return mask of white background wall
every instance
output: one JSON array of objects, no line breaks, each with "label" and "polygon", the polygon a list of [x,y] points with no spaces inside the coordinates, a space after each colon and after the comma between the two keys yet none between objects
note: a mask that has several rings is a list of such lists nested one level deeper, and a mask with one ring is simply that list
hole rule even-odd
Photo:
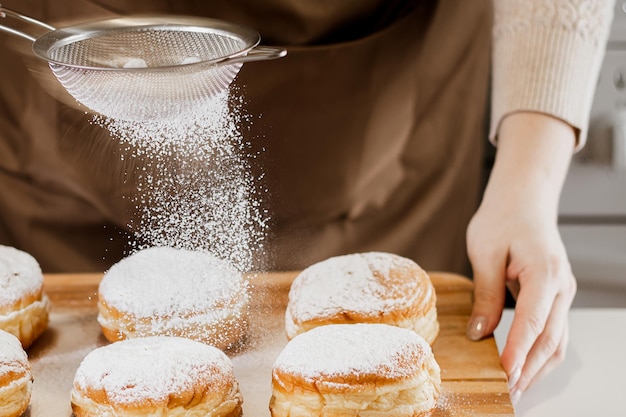
[{"label": "white background wall", "polygon": [[578,280],[579,290],[574,305],[580,307],[626,307],[626,1],[617,0],[614,21],[606,54],[599,78],[591,114],[589,135],[587,145],[575,158],[565,183],[560,206],[560,230],[569,255],[573,270]]}]

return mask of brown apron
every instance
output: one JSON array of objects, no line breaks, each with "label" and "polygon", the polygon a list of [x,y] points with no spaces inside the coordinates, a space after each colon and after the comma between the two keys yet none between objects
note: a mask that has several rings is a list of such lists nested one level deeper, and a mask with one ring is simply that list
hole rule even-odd
[{"label": "brown apron", "polygon": [[[246,64],[236,79],[237,90],[245,96],[246,109],[254,121],[246,135],[259,157],[253,161],[256,174],[263,173],[268,195],[263,202],[272,220],[263,252],[258,254],[258,268],[295,269],[336,254],[373,250],[391,251],[414,259],[426,268],[468,273],[464,230],[477,205],[480,189],[490,57],[491,0],[473,1],[471,7],[461,7],[458,1],[310,0],[137,1],[109,0],[90,1],[22,0],[2,3],[48,22],[136,12],[160,12],[210,16],[244,24],[259,30],[265,44],[286,45],[289,54],[284,59]],[[127,251],[124,227],[132,211],[123,197],[133,193],[132,181],[124,181],[125,164],[116,153],[114,143],[103,147],[107,131],[87,123],[84,114],[54,100],[25,72],[23,64],[11,50],[0,45],[0,60],[9,63],[0,69],[0,229],[0,243],[16,246],[33,254],[47,271],[80,271],[103,270]]]}]

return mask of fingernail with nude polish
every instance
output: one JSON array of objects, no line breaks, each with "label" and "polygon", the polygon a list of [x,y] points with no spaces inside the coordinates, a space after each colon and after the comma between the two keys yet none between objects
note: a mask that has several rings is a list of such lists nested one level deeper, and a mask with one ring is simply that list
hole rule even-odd
[{"label": "fingernail with nude polish", "polygon": [[477,341],[481,339],[484,335],[485,328],[487,322],[486,317],[479,316],[471,319],[468,325],[466,332],[468,339],[473,341]]},{"label": "fingernail with nude polish", "polygon": [[508,381],[508,386],[511,391],[516,385],[521,375],[521,368],[516,366],[509,376]]},{"label": "fingernail with nude polish", "polygon": [[511,395],[511,402],[514,407],[518,402],[521,396],[521,392],[518,390],[516,389],[512,391],[510,397]]}]

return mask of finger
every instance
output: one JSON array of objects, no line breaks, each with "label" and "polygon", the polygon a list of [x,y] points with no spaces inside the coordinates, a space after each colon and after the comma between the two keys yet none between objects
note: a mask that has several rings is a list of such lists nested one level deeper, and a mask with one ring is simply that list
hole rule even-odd
[{"label": "finger", "polygon": [[[515,405],[521,397],[522,393],[553,370],[564,360],[564,356],[569,342],[569,326],[566,326],[559,347],[552,357],[548,360],[540,370],[530,381],[524,389],[519,382],[519,384],[515,381],[509,381],[511,402]],[[516,382],[512,386],[511,385],[512,382]]]},{"label": "finger", "polygon": [[472,312],[466,329],[467,337],[471,340],[479,340],[493,332],[497,325],[500,319],[504,305],[505,297],[505,287],[506,253],[500,253],[494,252],[489,255],[483,254],[483,256],[474,256],[472,260],[472,266],[474,274],[474,296]]},{"label": "finger", "polygon": [[566,325],[561,341],[559,346],[552,356],[549,361],[545,363],[538,373],[532,378],[525,388],[519,387],[522,392],[526,390],[540,380],[545,376],[551,372],[559,365],[563,362],[566,356],[567,348],[569,341],[569,325]]},{"label": "finger", "polygon": [[[514,317],[510,328],[506,343],[501,356],[502,365],[509,376],[520,376],[527,357],[535,342],[545,330],[557,293],[557,288],[545,273],[535,272],[536,276],[520,277],[521,285],[516,305]],[[510,382],[515,385],[515,380]]]},{"label": "finger", "polygon": [[[567,285],[567,287],[557,295],[551,312],[546,323],[544,330],[533,345],[526,359],[518,382],[515,388],[522,392],[526,390],[530,385],[540,377],[548,373],[563,361],[565,356],[568,340],[569,332],[568,313],[576,291],[572,289],[572,285]],[[573,276],[570,275],[570,279],[575,282]]]},{"label": "finger", "polygon": [[563,338],[566,333],[567,325],[567,315],[569,304],[562,296],[557,298],[543,332],[537,339],[526,358],[519,379],[511,388],[511,393],[513,397],[516,392],[525,392],[535,379],[536,380],[540,372],[547,373],[559,364],[564,355],[564,342]]}]

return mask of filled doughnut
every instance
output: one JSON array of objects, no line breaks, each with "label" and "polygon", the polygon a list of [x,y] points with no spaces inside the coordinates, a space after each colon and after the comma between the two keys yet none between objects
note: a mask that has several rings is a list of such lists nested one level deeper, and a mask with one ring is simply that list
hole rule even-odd
[{"label": "filled doughnut", "polygon": [[17,337],[7,332],[0,330],[0,416],[5,417],[19,417],[26,411],[29,405],[31,397],[33,381],[30,364],[26,353]]},{"label": "filled doughnut", "polygon": [[12,247],[0,245],[0,329],[10,333],[18,338],[24,348],[28,348],[43,332],[48,326],[50,302],[43,289],[43,276],[40,266],[33,256],[25,252]]},{"label": "filled doughnut", "polygon": [[341,416],[380,417],[417,417],[428,416],[436,408],[441,386],[440,370],[429,344],[413,331],[385,324],[333,324],[314,328],[291,339],[274,362],[272,373],[272,396],[270,402],[271,417],[309,417],[314,416],[337,417]]},{"label": "filled doughnut", "polygon": [[113,265],[104,275],[98,289],[98,321],[105,337],[111,342],[129,338],[162,335],[186,337],[228,350],[243,340],[247,332],[248,289],[243,275],[228,263],[208,253],[167,247],[155,247],[139,251]]},{"label": "filled doughnut", "polygon": [[92,350],[83,360],[76,371],[70,396],[72,409],[76,417],[101,417],[105,416],[128,417],[153,416],[202,417],[238,417],[242,415],[242,399],[230,359],[219,349],[190,339],[164,336],[155,336],[125,340]]},{"label": "filled doughnut", "polygon": [[413,330],[432,344],[439,333],[435,291],[429,276],[419,265],[410,259],[393,254],[381,252],[367,252],[333,257],[310,266],[302,271],[293,281],[289,293],[288,303],[285,314],[285,325],[287,337],[291,338],[315,327],[322,325],[344,323],[384,323]]}]

